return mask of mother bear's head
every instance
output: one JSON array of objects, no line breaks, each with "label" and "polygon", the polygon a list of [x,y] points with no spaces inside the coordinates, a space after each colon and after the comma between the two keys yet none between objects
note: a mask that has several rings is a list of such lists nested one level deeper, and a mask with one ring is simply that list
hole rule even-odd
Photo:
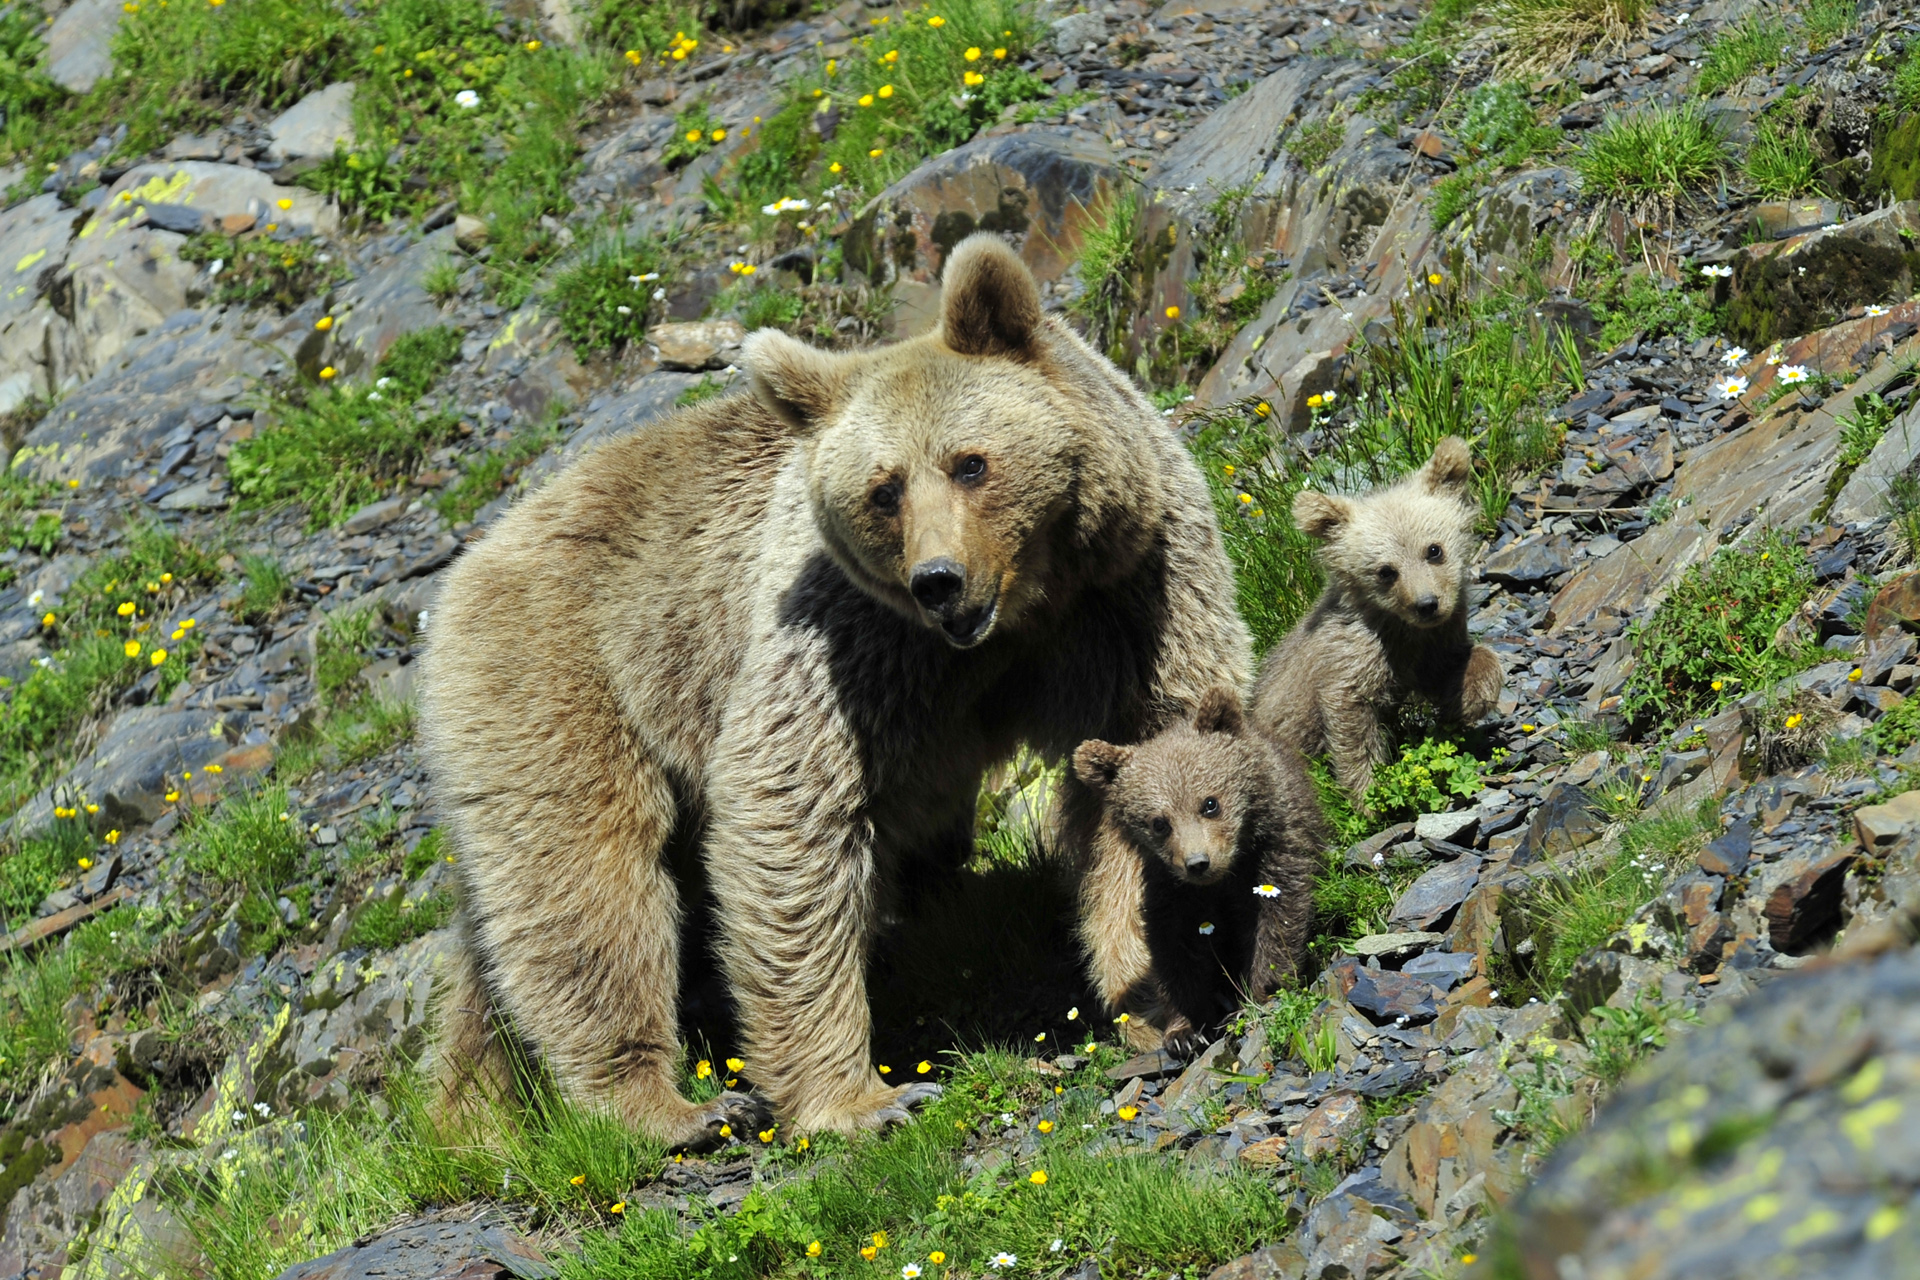
[{"label": "mother bear's head", "polygon": [[748,338],[746,360],[756,395],[801,434],[808,494],[819,530],[836,561],[863,590],[964,649],[1035,624],[1090,585],[1126,577],[1153,543],[1167,498],[1165,448],[1178,449],[1164,423],[1125,378],[1059,321],[1043,316],[1034,279],[1019,258],[998,238],[983,233],[958,244],[945,265],[941,322],[927,335],[865,352],[829,354],[771,329]]}]

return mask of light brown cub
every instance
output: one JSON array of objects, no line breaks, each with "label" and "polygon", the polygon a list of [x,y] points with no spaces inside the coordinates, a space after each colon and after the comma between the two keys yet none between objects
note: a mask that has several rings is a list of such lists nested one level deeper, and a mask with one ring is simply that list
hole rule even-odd
[{"label": "light brown cub", "polygon": [[1250,719],[1279,743],[1309,757],[1328,752],[1337,779],[1358,800],[1366,796],[1375,766],[1389,758],[1380,715],[1412,695],[1424,698],[1447,720],[1471,723],[1495,709],[1504,679],[1496,654],[1468,637],[1467,569],[1476,544],[1473,509],[1466,498],[1471,462],[1467,444],[1457,437],[1444,437],[1425,465],[1389,486],[1357,498],[1301,491],[1292,511],[1297,527],[1319,542],[1328,585],[1315,607],[1267,656],[1253,692]]}]

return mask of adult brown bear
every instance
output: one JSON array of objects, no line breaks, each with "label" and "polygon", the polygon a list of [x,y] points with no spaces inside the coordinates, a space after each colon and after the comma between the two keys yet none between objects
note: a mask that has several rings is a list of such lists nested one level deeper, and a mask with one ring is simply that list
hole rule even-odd
[{"label": "adult brown bear", "polygon": [[[999,240],[973,237],[947,263],[942,321],[933,334],[863,353],[832,355],[768,331],[747,344],[754,394],[711,402],[594,449],[513,510],[454,566],[430,624],[423,678],[423,737],[463,880],[463,944],[443,1017],[441,1077],[456,1089],[476,1072],[500,1081],[503,1059],[488,1014],[502,1012],[569,1092],[672,1144],[700,1144],[726,1123],[757,1122],[748,1098],[693,1104],[678,1094],[677,986],[683,906],[667,851],[694,850],[717,902],[719,948],[755,1079],[792,1129],[856,1130],[898,1119],[931,1085],[889,1086],[871,1065],[864,967],[886,877],[909,855],[968,834],[982,771],[1024,742],[1057,758],[1088,737],[1134,742],[1189,714],[1209,687],[1245,687],[1251,658],[1204,481],[1172,430],[1113,367],[1041,310],[1032,276]],[[1140,922],[1138,857],[1098,835],[1099,802],[1069,780],[1061,835],[1083,866],[1083,927],[1101,992],[1116,1004],[1151,974]]]}]

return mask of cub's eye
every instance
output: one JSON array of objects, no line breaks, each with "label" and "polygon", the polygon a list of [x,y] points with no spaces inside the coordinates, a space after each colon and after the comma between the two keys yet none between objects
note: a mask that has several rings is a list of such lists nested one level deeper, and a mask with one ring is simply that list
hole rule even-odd
[{"label": "cub's eye", "polygon": [[891,483],[876,487],[870,496],[870,503],[879,511],[890,514],[897,510],[899,499],[899,488]]},{"label": "cub's eye", "polygon": [[1399,576],[1397,570],[1390,566],[1381,566],[1377,571],[1378,580],[1383,584],[1391,584],[1396,581]]},{"label": "cub's eye", "polygon": [[1216,797],[1209,796],[1201,803],[1200,812],[1203,817],[1212,818],[1219,816],[1220,806]]},{"label": "cub's eye", "polygon": [[1161,816],[1153,818],[1150,825],[1155,836],[1163,840],[1172,834],[1172,824],[1167,818]]},{"label": "cub's eye", "polygon": [[975,483],[984,478],[987,468],[986,460],[978,455],[969,455],[961,461],[956,471],[956,478],[963,483]]},{"label": "cub's eye", "polygon": [[1438,543],[1430,544],[1426,551],[1426,559],[1430,564],[1441,564],[1445,558],[1443,549]]}]

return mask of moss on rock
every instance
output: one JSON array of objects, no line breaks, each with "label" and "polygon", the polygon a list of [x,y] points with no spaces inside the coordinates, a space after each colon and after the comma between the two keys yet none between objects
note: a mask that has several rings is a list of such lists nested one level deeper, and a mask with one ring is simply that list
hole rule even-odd
[{"label": "moss on rock", "polygon": [[1783,252],[1737,263],[1727,315],[1727,332],[1735,342],[1756,349],[1804,334],[1838,321],[1853,306],[1894,302],[1908,296],[1920,256],[1841,235],[1830,235],[1794,252]]}]

